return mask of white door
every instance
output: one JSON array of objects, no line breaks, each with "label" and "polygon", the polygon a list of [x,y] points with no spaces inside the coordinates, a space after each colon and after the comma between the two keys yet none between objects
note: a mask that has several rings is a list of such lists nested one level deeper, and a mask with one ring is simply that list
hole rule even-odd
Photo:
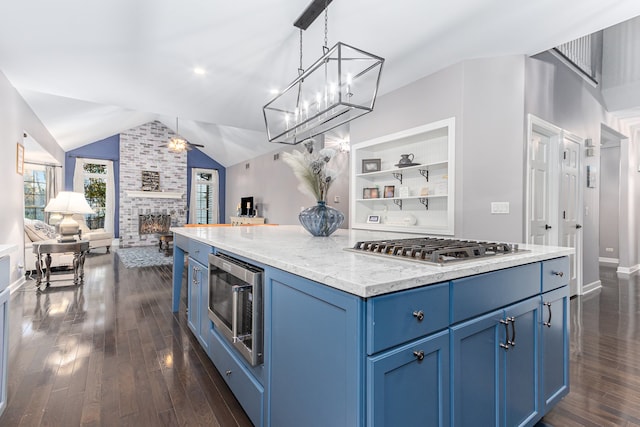
[{"label": "white door", "polygon": [[528,243],[544,245],[572,247],[576,251],[570,258],[570,294],[575,295],[581,293],[582,249],[582,182],[580,172],[582,145],[583,140],[543,120],[530,116],[528,131],[527,163],[528,173],[526,233]]},{"label": "white door", "polygon": [[573,247],[576,253],[570,256],[570,291],[572,296],[578,292],[579,277],[581,273],[582,245],[581,246],[582,224],[580,193],[580,163],[581,145],[579,141],[564,137],[561,148],[560,191],[559,199],[560,215],[560,246]]},{"label": "white door", "polygon": [[540,245],[550,245],[555,236],[555,231],[553,228],[555,221],[550,218],[551,206],[553,199],[550,193],[550,178],[551,138],[539,132],[532,131],[529,142],[529,180],[530,190],[528,194],[529,200],[529,225],[527,242]]}]

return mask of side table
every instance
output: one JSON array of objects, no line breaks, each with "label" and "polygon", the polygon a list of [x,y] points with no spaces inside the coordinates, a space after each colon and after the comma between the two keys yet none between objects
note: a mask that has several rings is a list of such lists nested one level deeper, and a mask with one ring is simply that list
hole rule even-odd
[{"label": "side table", "polygon": [[45,254],[46,273],[46,287],[50,287],[50,277],[51,253],[74,253],[73,264],[74,279],[73,283],[77,285],[83,283],[84,277],[84,263],[86,254],[89,249],[89,240],[82,240],[71,242],[59,242],[55,240],[45,240],[47,241],[33,242],[33,251],[36,256],[36,286],[39,287],[41,285],[43,272],[41,260],[41,256]]},{"label": "side table", "polygon": [[170,254],[170,245],[172,244],[173,240],[173,233],[158,233],[159,241],[159,252],[160,252],[164,251],[165,256],[169,256]]}]

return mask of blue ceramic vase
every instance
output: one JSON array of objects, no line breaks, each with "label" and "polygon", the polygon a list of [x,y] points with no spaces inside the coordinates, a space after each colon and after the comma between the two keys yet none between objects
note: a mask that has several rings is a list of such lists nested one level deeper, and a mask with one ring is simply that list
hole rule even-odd
[{"label": "blue ceramic vase", "polygon": [[334,208],[326,205],[326,201],[318,201],[315,206],[304,209],[299,215],[299,220],[303,227],[314,236],[330,236],[334,231],[340,227],[344,220],[344,216],[341,212]]}]

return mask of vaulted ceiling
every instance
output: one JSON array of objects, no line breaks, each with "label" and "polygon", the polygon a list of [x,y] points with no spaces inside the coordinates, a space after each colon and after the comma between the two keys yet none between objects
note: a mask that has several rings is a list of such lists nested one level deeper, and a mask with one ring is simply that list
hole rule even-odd
[{"label": "vaulted ceiling", "polygon": [[[300,37],[293,23],[310,1],[286,0],[223,2],[216,0],[112,0],[108,1],[66,0],[28,0],[24,1],[3,1],[0,7],[0,71],[6,75],[64,150],[73,149],[156,119],[175,130],[176,117],[180,117],[180,133],[194,143],[206,145],[202,150],[226,167],[278,148],[267,141],[261,107],[272,97],[271,90],[283,88],[297,76]],[[334,0],[329,7],[329,46],[341,41],[386,58],[379,93],[386,93],[464,59],[515,54],[531,55],[640,15],[640,3],[636,0],[458,0],[421,0],[369,1]],[[304,34],[303,66],[312,64],[322,53],[324,19],[320,18]],[[195,66],[204,69],[204,75],[194,74]]]}]

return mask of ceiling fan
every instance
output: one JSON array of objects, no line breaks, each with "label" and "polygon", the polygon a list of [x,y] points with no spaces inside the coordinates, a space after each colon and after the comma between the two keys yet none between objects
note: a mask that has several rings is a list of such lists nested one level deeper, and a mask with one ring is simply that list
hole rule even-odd
[{"label": "ceiling fan", "polygon": [[176,118],[176,136],[173,137],[168,141],[167,146],[171,152],[177,153],[181,153],[187,151],[189,151],[196,147],[204,148],[204,145],[192,143],[183,138],[179,135],[178,124],[178,118]]}]

